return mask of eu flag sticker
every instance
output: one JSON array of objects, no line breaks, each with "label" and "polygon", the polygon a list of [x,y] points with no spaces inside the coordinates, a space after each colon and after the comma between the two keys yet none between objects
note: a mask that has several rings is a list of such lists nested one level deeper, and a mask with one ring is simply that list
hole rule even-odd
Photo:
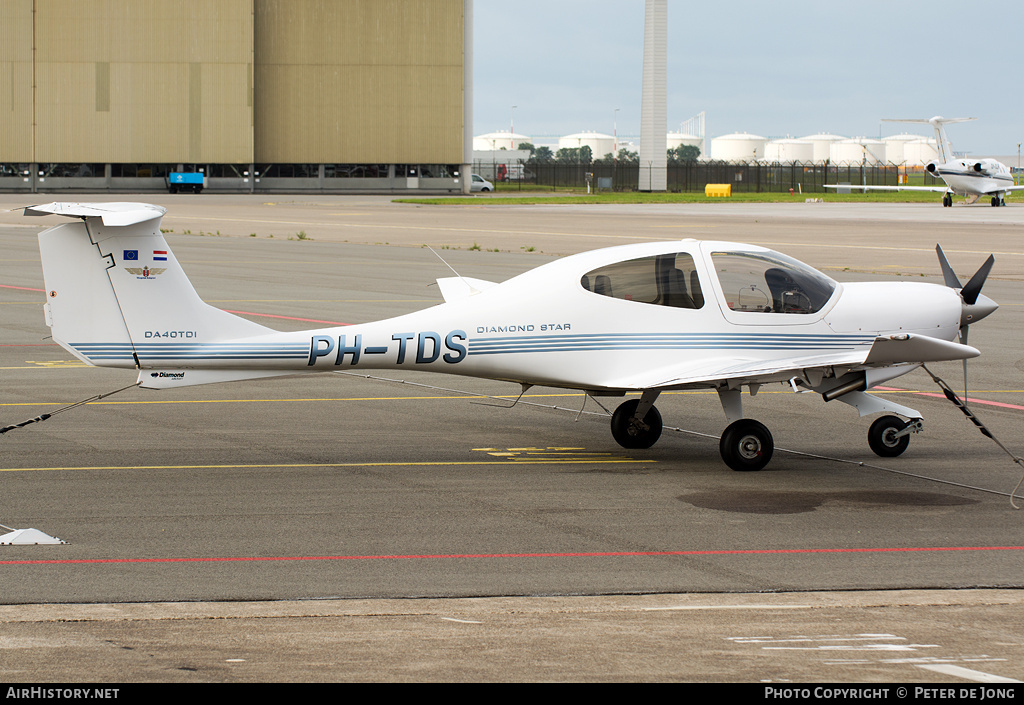
[{"label": "eu flag sticker", "polygon": [[138,261],[138,250],[123,250],[123,261]]}]

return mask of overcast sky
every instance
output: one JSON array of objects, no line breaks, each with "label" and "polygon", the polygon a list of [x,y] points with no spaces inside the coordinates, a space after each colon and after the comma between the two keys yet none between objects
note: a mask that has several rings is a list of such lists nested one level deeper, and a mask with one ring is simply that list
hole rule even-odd
[{"label": "overcast sky", "polygon": [[[676,132],[684,120],[706,110],[708,137],[744,131],[770,138],[827,133],[875,137],[907,132],[932,136],[930,126],[881,123],[880,118],[978,117],[977,121],[948,127],[954,150],[976,156],[1017,154],[1017,144],[1024,139],[1024,2],[1000,0],[978,3],[933,0],[926,2],[864,0],[854,3],[819,0],[812,2],[736,0],[668,0],[668,129]],[[616,108],[618,133],[639,138],[644,14],[645,0],[474,0],[474,135],[509,129],[513,114],[515,131],[543,142],[584,130],[612,134]]]}]

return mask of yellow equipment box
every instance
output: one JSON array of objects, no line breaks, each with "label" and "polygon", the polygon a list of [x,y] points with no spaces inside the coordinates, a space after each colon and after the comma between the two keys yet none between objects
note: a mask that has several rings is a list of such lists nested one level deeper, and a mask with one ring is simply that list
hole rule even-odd
[{"label": "yellow equipment box", "polygon": [[731,197],[731,184],[707,184],[705,188],[705,193],[706,197]]}]

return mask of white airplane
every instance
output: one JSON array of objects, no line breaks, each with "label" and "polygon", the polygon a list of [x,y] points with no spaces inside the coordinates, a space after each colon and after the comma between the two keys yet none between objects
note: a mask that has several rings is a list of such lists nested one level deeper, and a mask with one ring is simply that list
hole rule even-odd
[{"label": "white airplane", "polygon": [[[945,129],[946,124],[970,121],[977,118],[945,118],[938,116],[928,119],[886,119],[882,121],[929,124],[934,128],[940,159],[929,162],[926,166],[927,171],[943,180],[947,186],[921,186],[843,185],[844,188],[871,190],[924,191],[943,193],[943,207],[952,207],[954,195],[961,195],[968,198],[968,203],[975,203],[982,197],[990,197],[991,206],[1005,206],[1005,193],[1024,188],[1024,184],[1016,187],[1010,170],[1005,164],[993,159],[970,160],[954,158]],[[841,187],[833,184],[823,186],[830,189]]]},{"label": "white airplane", "polygon": [[947,285],[904,282],[843,284],[788,256],[760,247],[733,243],[689,240],[628,245],[592,251],[553,261],[499,284],[461,276],[438,279],[444,304],[382,321],[298,332],[278,332],[207,305],[197,295],[158,228],[165,208],[135,203],[53,203],[25,208],[25,215],[57,214],[81,219],[45,230],[38,235],[46,290],[45,318],[57,343],[89,365],[137,370],[140,387],[156,389],[293,374],[392,368],[423,370],[519,383],[581,390],[593,397],[641,393],[617,407],[611,420],[612,437],[625,448],[649,448],[659,439],[663,423],[654,403],[663,390],[716,389],[729,424],[719,442],[722,459],[735,470],[760,470],[770,461],[774,446],[770,430],[743,414],[742,388],[755,395],[764,384],[780,383],[854,406],[861,416],[885,412],[869,429],[869,445],[880,456],[899,456],[922,426],[921,413],[866,391],[930,361],[969,359],[980,353],[956,339],[998,306],[979,292],[994,260],[992,256],[963,287],[937,247]]}]

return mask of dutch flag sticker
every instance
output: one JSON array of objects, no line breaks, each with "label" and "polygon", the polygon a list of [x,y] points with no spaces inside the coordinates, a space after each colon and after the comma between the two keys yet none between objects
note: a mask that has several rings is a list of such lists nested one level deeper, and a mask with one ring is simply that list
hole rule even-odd
[{"label": "dutch flag sticker", "polygon": [[167,251],[158,251],[154,250],[153,253],[153,257],[154,261],[167,261]]}]

